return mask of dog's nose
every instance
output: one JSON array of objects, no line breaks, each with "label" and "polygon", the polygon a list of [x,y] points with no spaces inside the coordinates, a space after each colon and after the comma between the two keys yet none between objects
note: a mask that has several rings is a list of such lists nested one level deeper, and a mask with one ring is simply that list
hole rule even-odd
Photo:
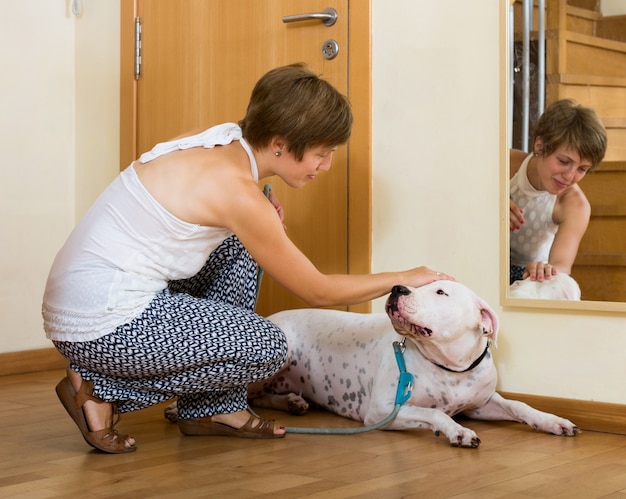
[{"label": "dog's nose", "polygon": [[386,309],[387,313],[394,312],[398,311],[398,297],[403,295],[407,295],[411,293],[409,289],[404,286],[398,285],[392,287],[390,295],[387,300],[386,305]]},{"label": "dog's nose", "polygon": [[411,292],[407,287],[399,285],[397,285],[392,287],[391,294],[392,296],[405,295],[409,295]]}]

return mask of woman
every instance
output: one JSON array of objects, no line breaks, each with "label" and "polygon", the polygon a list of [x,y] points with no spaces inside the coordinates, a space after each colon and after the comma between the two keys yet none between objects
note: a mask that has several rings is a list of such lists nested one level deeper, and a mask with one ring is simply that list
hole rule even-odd
[{"label": "woman", "polygon": [[285,360],[287,347],[283,333],[270,322],[254,313],[257,263],[279,283],[312,306],[349,305],[386,295],[395,284],[417,286],[448,277],[424,267],[370,275],[324,275],[289,240],[282,226],[282,208],[273,196],[269,202],[258,187],[258,180],[275,175],[297,189],[329,169],[334,151],[349,139],[353,120],[348,100],[301,63],[271,70],[256,83],[243,121],[219,125],[199,134],[159,144],[123,171],[103,193],[74,230],[52,265],[44,296],[43,313],[46,335],[70,362],[67,375],[56,388],[60,399],[90,445],[110,454],[136,450],[134,438],[116,433],[113,422],[114,411],[129,412],[178,397],[179,427],[184,435],[227,435],[252,438],[283,438],[286,429],[247,411],[247,385],[275,374]]},{"label": "woman", "polygon": [[570,273],[581,241],[590,220],[590,205],[578,183],[587,173],[597,168],[605,155],[607,144],[607,136],[603,125],[593,110],[577,104],[570,100],[560,100],[548,107],[539,120],[534,131],[533,154],[528,155],[522,151],[512,150],[510,154],[510,265],[510,282],[527,278],[542,281],[560,272]]}]

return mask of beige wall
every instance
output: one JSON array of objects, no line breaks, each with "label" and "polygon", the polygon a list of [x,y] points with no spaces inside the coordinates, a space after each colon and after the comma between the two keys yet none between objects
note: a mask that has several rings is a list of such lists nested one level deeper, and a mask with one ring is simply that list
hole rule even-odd
[{"label": "beige wall", "polygon": [[[374,271],[421,264],[450,273],[484,297],[497,311],[501,322],[499,346],[495,354],[500,376],[500,390],[626,404],[626,323],[624,314],[562,313],[504,308],[499,305],[500,212],[499,101],[499,2],[480,0],[473,2],[444,1],[424,3],[407,0],[393,3],[373,0],[373,151]],[[383,310],[380,300],[376,309]]]},{"label": "beige wall", "polygon": [[[499,136],[499,13],[493,0],[470,2],[442,0],[427,5],[413,0],[373,0],[373,91],[374,271],[423,264],[453,274],[490,302],[501,318],[501,331],[496,356],[503,390],[570,398],[626,404],[626,334],[623,314],[595,313],[553,313],[541,311],[505,309],[499,305]],[[48,266],[76,220],[117,172],[118,145],[119,5],[111,0],[89,0],[78,20],[65,10],[69,1],[0,2],[0,43],[17,49],[3,57],[3,77],[0,81],[2,161],[0,170],[0,353],[51,346],[43,336],[39,309]],[[46,42],[35,42],[32,32]]]},{"label": "beige wall", "polygon": [[609,16],[618,15],[622,15],[626,14],[626,0],[601,0],[601,11],[603,15]]},{"label": "beige wall", "polygon": [[0,4],[0,45],[2,49],[2,75],[0,82],[0,205],[0,352],[21,351],[52,346],[43,336],[40,309],[44,284],[51,261],[76,221],[119,170],[119,4],[110,0],[92,0],[85,2],[83,14],[77,18],[69,12],[70,1],[31,0],[27,2],[2,0]]}]

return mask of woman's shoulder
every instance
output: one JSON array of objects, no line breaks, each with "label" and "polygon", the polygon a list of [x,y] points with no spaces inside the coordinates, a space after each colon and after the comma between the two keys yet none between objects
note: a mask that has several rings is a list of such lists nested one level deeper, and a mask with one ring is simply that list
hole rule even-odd
[{"label": "woman's shoulder", "polygon": [[510,167],[510,179],[514,176],[520,168],[523,162],[529,154],[521,150],[514,149],[510,149],[509,153]]},{"label": "woman's shoulder", "polygon": [[567,188],[561,193],[557,195],[557,201],[561,202],[570,203],[576,203],[589,204],[588,200],[581,187],[577,183]]},{"label": "woman's shoulder", "polygon": [[559,213],[559,217],[562,221],[570,216],[581,217],[586,219],[590,216],[591,206],[585,194],[579,185],[572,185],[557,196],[555,207],[555,211]]}]

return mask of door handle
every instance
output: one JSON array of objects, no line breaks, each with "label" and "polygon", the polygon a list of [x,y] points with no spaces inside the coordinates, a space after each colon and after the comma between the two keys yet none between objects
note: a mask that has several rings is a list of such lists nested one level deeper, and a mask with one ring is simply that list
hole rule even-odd
[{"label": "door handle", "polygon": [[313,20],[318,20],[322,21],[325,26],[332,26],[336,22],[338,15],[336,10],[329,7],[322,12],[302,14],[292,15],[283,17],[283,22],[286,23]]}]

